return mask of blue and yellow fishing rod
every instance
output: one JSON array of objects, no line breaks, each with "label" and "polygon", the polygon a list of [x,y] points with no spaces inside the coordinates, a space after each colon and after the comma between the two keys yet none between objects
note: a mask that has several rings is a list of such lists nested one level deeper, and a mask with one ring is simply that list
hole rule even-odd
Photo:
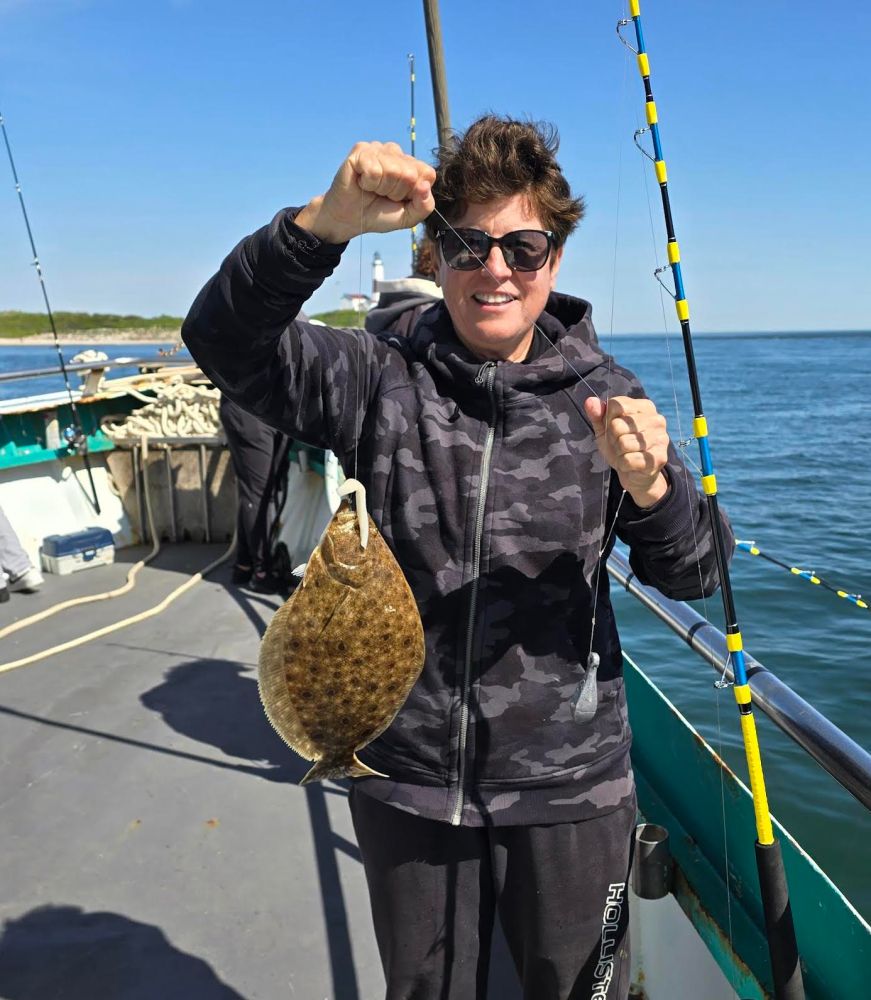
[{"label": "blue and yellow fishing rod", "polygon": [[[653,163],[660,190],[667,237],[667,257],[674,284],[674,299],[682,335],[694,412],[694,435],[698,442],[701,460],[701,484],[707,502],[715,546],[715,552],[726,622],[726,640],[734,675],[734,691],[739,711],[754,808],[757,835],[756,855],[776,1000],[802,1000],[805,996],[784,868],[779,844],[775,838],[769,809],[740,629],[738,623],[728,567],[728,556],[718,507],[717,487],[695,360],[689,317],[690,313],[681,271],[679,247],[675,232],[656,106],[650,80],[650,64],[644,41],[640,12],[640,0],[629,0],[630,19],[622,19],[617,26],[619,38],[635,52],[645,91],[646,119],[653,143]],[[625,40],[621,29],[631,23],[634,27],[637,48]]]},{"label": "blue and yellow fishing rod", "polygon": [[754,540],[735,540],[736,548],[767,561],[784,569],[793,575],[806,580],[810,583],[819,586],[844,599],[862,609],[869,610],[869,604],[863,599],[861,594],[849,592],[842,588],[830,583],[818,576],[815,571],[793,566],[759,549]]}]

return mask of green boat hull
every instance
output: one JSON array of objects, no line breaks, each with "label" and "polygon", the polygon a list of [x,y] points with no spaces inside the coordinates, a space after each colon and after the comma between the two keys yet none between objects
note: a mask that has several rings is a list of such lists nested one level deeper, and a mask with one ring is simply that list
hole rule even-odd
[{"label": "green boat hull", "polygon": [[[666,828],[675,865],[674,895],[741,1000],[763,1000],[773,995],[754,849],[755,825],[751,793],[643,672],[631,659],[625,656],[627,693],[633,734],[633,764],[638,788],[639,808],[645,819]],[[871,982],[871,929],[834,884],[783,828],[775,824],[783,855],[808,1000],[844,1000],[868,996]]]}]

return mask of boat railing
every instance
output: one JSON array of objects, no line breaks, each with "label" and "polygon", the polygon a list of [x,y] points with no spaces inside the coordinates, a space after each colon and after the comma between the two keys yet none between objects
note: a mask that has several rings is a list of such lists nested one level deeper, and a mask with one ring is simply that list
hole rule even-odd
[{"label": "boat railing", "polygon": [[[867,808],[871,808],[871,755],[757,660],[745,652],[749,681],[755,704],[822,767]],[[692,649],[729,681],[734,681],[724,634],[686,603],[667,598],[658,591],[639,582],[632,571],[624,553],[614,550],[608,560],[608,570],[611,577],[646,608],[664,622]]]},{"label": "boat railing", "polygon": [[6,372],[0,372],[0,382],[5,382],[63,374],[64,369],[67,373],[75,372],[88,372],[120,367],[127,368],[153,369],[180,366],[188,366],[192,363],[189,358],[152,358],[141,359],[126,357],[78,363],[68,363],[63,370],[59,366]]}]

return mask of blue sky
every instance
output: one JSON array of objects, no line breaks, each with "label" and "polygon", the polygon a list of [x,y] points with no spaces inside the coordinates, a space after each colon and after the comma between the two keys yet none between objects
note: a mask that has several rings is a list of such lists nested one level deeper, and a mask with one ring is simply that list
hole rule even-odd
[{"label": "blue sky", "polygon": [[[417,57],[417,154],[426,157],[436,140],[421,2],[417,0],[270,0],[228,3],[223,0],[0,0],[0,98],[54,308],[181,315],[230,247],[280,209],[324,191],[343,156],[358,138],[409,142],[408,52]],[[842,10],[812,0],[712,3],[695,0],[646,0],[641,6],[694,330],[868,329],[871,322],[871,210],[866,81],[871,18],[865,4]],[[619,2],[440,0],[452,120],[459,127],[487,110],[553,121],[562,135],[561,161],[573,188],[587,197],[588,217],[568,245],[558,287],[592,300],[600,332],[656,332],[665,328],[659,288],[652,276],[664,246],[658,194],[647,163],[632,145],[632,132],[643,120],[643,93],[634,60],[618,42],[613,28],[625,5]],[[0,309],[39,310],[42,304],[7,162],[0,160]],[[311,301],[311,312],[331,308],[360,285],[361,254],[353,242],[340,268]],[[378,250],[393,277],[407,269],[409,237],[405,233],[363,238],[363,286],[368,286],[371,257]],[[676,325],[667,302],[667,328]]]}]

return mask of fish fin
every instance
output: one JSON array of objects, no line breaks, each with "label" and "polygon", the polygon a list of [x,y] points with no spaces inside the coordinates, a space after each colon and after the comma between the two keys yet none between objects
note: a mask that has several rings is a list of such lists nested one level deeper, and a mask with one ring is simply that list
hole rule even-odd
[{"label": "fish fin", "polygon": [[388,776],[369,767],[357,758],[356,753],[352,758],[352,767],[346,772],[349,777],[357,778],[364,777],[378,777],[387,778]]},{"label": "fish fin", "polygon": [[292,571],[292,575],[296,578],[302,578],[305,572],[308,563],[303,563],[296,567]]},{"label": "fish fin", "polygon": [[317,781],[347,777],[387,777],[387,775],[369,768],[353,754],[350,761],[338,761],[334,759],[325,759],[317,762],[300,781],[300,785],[305,785]]}]

